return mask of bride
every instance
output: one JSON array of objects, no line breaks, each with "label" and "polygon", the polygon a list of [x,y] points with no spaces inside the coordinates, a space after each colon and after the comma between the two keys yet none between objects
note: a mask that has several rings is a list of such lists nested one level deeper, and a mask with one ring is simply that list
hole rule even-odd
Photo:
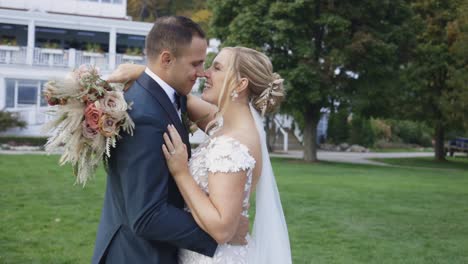
[{"label": "bride", "polygon": [[[162,147],[169,168],[186,203],[186,210],[190,211],[199,226],[217,241],[219,245],[213,258],[184,249],[179,250],[179,263],[185,264],[204,263],[253,263],[257,264],[270,263],[286,264],[291,262],[290,245],[284,216],[266,145],[266,140],[261,116],[275,110],[280,104],[284,96],[283,81],[280,76],[272,71],[272,65],[268,57],[257,51],[242,47],[229,47],[221,50],[205,74],[206,80],[201,99],[189,94],[187,100],[188,113],[191,120],[201,120],[196,124],[210,136],[192,152],[192,158],[188,161],[187,151],[176,129],[170,126],[164,137],[165,143]],[[256,190],[256,210],[252,234],[246,237],[246,245],[237,246],[226,244],[235,233],[241,215],[248,217],[249,198],[253,190]],[[126,76],[137,76],[144,70],[135,65],[123,65],[119,72],[127,71]]]}]

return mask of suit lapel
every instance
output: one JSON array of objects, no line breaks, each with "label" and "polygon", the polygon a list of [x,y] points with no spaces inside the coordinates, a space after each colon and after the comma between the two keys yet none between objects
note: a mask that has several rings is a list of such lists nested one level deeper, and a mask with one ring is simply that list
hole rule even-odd
[{"label": "suit lapel", "polygon": [[[183,123],[184,130],[185,132],[182,137],[184,141],[185,141],[187,145],[188,152],[189,158],[191,155],[191,149],[189,139],[189,135],[188,131],[190,130],[190,127],[187,127],[188,124]],[[185,117],[187,117],[187,98],[186,96],[182,96],[181,99],[181,109],[182,121],[184,122]]]},{"label": "suit lapel", "polygon": [[[178,114],[171,101],[164,90],[160,86],[158,83],[145,73],[143,73],[137,80],[138,83],[151,94],[162,107],[168,115],[174,125],[178,131],[185,144],[187,144],[189,151],[189,157],[190,155],[190,144],[188,139],[188,135],[187,131],[181,121]],[[184,95],[181,99],[181,113],[184,114],[184,109],[186,109],[186,98]]]}]

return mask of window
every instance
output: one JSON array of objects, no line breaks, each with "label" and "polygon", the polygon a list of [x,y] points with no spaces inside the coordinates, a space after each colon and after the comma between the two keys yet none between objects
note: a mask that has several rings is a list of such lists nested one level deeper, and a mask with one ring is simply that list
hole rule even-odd
[{"label": "window", "polygon": [[44,99],[42,95],[43,87],[46,81],[36,80],[22,80],[6,79],[6,107],[11,108],[31,107],[42,106],[42,107],[47,106],[47,102]]},{"label": "window", "polygon": [[18,95],[17,102],[18,106],[27,106],[27,107],[38,104],[37,103],[38,91],[38,83],[39,82],[35,81],[22,80],[18,82]]}]

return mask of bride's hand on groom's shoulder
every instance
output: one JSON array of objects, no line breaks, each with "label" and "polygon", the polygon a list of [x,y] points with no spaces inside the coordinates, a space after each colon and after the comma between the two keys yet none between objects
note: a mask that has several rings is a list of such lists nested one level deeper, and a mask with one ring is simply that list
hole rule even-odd
[{"label": "bride's hand on groom's shoulder", "polygon": [[163,138],[165,142],[162,147],[163,153],[165,157],[169,170],[171,174],[174,178],[181,177],[185,175],[190,176],[188,164],[188,159],[187,146],[183,142],[178,132],[173,125],[168,125],[168,132],[163,134]]},{"label": "bride's hand on groom's shoulder", "polygon": [[124,90],[126,91],[133,83],[143,72],[145,70],[145,66],[143,65],[131,64],[121,64],[107,77],[107,81],[110,83],[125,83],[125,87]]}]

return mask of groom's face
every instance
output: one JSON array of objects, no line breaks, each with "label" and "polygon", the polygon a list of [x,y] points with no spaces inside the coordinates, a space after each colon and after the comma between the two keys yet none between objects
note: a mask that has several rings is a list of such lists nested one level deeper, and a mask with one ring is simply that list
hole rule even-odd
[{"label": "groom's face", "polygon": [[192,41],[190,45],[185,47],[181,49],[179,56],[175,60],[169,70],[169,73],[171,81],[171,86],[180,94],[185,95],[189,94],[196,81],[198,77],[203,77],[204,75],[203,63],[204,63],[206,56],[207,43],[206,39],[198,37],[193,37]]}]

